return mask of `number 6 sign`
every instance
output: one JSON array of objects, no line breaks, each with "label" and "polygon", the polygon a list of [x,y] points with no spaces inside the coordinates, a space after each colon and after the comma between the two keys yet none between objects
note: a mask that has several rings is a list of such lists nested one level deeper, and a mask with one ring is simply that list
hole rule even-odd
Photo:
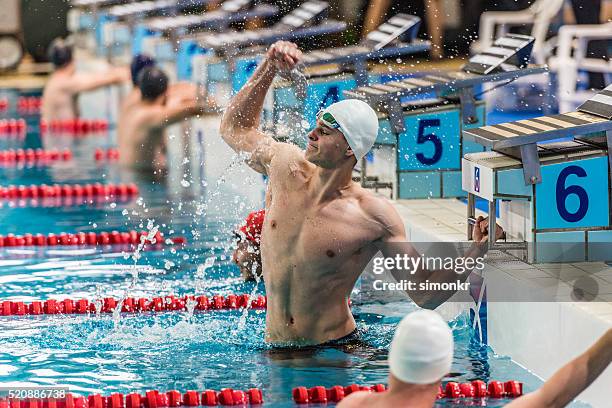
[{"label": "number 6 sign", "polygon": [[606,156],[576,161],[542,166],[542,183],[536,186],[536,227],[538,231],[542,229],[609,226],[608,173],[608,161]]}]

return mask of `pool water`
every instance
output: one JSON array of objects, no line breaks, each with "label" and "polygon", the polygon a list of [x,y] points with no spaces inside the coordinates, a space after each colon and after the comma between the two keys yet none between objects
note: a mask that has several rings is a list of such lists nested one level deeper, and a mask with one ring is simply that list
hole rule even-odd
[{"label": "pool water", "polygon": [[[362,302],[355,298],[353,310],[367,345],[350,350],[281,351],[268,349],[264,340],[265,311],[176,312],[110,315],[100,315],[0,317],[0,385],[65,385],[76,394],[144,392],[151,389],[187,391],[231,387],[236,389],[261,388],[267,405],[275,407],[293,406],[290,390],[297,386],[365,384],[386,383],[388,372],[386,357],[395,327],[402,317],[417,307],[407,300],[388,303]],[[128,172],[111,163],[92,161],[95,147],[113,145],[113,133],[75,139],[46,136],[41,138],[34,128],[23,142],[0,139],[0,148],[53,146],[72,147],[75,157],[72,162],[55,164],[45,168],[0,168],[0,185],[105,182],[136,182],[140,188],[140,197],[126,203],[111,202],[63,207],[39,207],[3,201],[0,213],[0,234],[49,233],[160,228],[163,233],[187,236],[186,248],[165,247],[147,249],[138,258],[128,247],[110,246],[93,249],[74,247],[0,249],[0,299],[26,301],[71,298],[132,297],[243,293],[264,294],[263,284],[245,283],[231,260],[232,232],[248,212],[257,208],[244,196],[246,187],[220,181],[208,172],[198,181],[192,174],[167,180],[190,180],[187,184],[164,181],[151,176]],[[524,382],[526,392],[542,385],[539,379],[515,363],[477,342],[466,313],[451,322],[456,342],[452,373],[446,380],[469,381],[474,379],[517,380]],[[231,157],[220,154],[215,157],[238,173],[238,178],[246,180],[254,175],[243,165],[233,166]],[[464,406],[465,401],[440,401],[439,406]],[[214,137],[216,131],[200,121],[206,137]],[[490,400],[490,406],[501,406],[508,402]],[[180,158],[172,158],[171,163],[180,163]]]}]

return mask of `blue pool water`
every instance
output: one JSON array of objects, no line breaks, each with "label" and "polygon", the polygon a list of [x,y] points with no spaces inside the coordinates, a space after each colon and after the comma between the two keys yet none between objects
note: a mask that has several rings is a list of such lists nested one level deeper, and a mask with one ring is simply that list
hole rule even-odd
[{"label": "blue pool water", "polygon": [[[386,357],[395,327],[401,318],[416,307],[408,301],[385,303],[361,301],[356,297],[353,310],[367,345],[353,350],[277,351],[270,349],[263,343],[265,311],[203,312],[190,316],[185,312],[170,312],[161,314],[0,317],[0,384],[5,385],[64,385],[77,394],[144,392],[151,389],[168,390],[208,389],[260,387],[267,403],[276,407],[292,406],[291,389],[297,386],[365,384],[386,383],[388,372]],[[58,145],[70,147],[75,151],[75,161],[38,169],[0,168],[0,185],[102,182],[138,182],[141,198],[129,202],[50,208],[24,206],[3,201],[0,213],[0,234],[45,233],[146,229],[149,222],[165,233],[185,235],[190,243],[185,249],[167,247],[145,251],[137,261],[129,249],[115,246],[93,249],[73,247],[0,249],[0,299],[27,301],[46,299],[120,297],[127,293],[135,297],[197,294],[264,293],[263,284],[243,283],[236,267],[230,263],[232,230],[252,208],[246,208],[235,189],[214,179],[205,179],[203,192],[195,194],[186,187],[121,170],[115,164],[97,164],[92,160],[95,147],[112,145],[112,135],[93,136],[77,140],[45,138],[43,143],[35,130],[23,142],[0,140],[0,148]],[[524,382],[526,391],[534,390],[542,382],[517,364],[475,341],[468,316],[464,315],[451,322],[456,342],[452,374],[445,380],[466,381],[475,379],[518,380]],[[438,405],[463,406],[462,401],[445,401]],[[492,401],[490,406],[500,406],[508,401]]]}]

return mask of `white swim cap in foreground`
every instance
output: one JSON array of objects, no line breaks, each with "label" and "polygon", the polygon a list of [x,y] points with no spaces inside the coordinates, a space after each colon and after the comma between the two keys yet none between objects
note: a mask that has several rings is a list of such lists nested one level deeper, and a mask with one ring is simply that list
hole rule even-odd
[{"label": "white swim cap in foreground", "polygon": [[326,112],[330,113],[340,126],[340,130],[343,134],[354,153],[358,161],[366,155],[373,145],[377,137],[378,131],[378,119],[374,110],[366,103],[362,101],[354,99],[340,101],[335,103],[323,110],[322,114]]},{"label": "white swim cap in foreground", "polygon": [[389,353],[389,364],[391,373],[402,382],[417,384],[431,384],[441,379],[450,372],[453,355],[453,337],[451,329],[438,313],[430,310],[419,310],[404,317],[396,330]]}]

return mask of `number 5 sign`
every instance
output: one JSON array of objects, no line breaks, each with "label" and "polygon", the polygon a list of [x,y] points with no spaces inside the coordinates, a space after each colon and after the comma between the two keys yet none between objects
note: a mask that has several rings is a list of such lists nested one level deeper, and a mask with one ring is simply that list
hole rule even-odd
[{"label": "number 5 sign", "polygon": [[460,140],[460,114],[458,109],[435,112],[407,115],[404,120],[406,131],[398,137],[398,170],[427,170],[460,169],[460,157],[461,153]]},{"label": "number 5 sign", "polygon": [[540,229],[609,226],[608,170],[608,160],[606,156],[576,161],[542,166],[542,183],[536,186],[536,229]]}]

